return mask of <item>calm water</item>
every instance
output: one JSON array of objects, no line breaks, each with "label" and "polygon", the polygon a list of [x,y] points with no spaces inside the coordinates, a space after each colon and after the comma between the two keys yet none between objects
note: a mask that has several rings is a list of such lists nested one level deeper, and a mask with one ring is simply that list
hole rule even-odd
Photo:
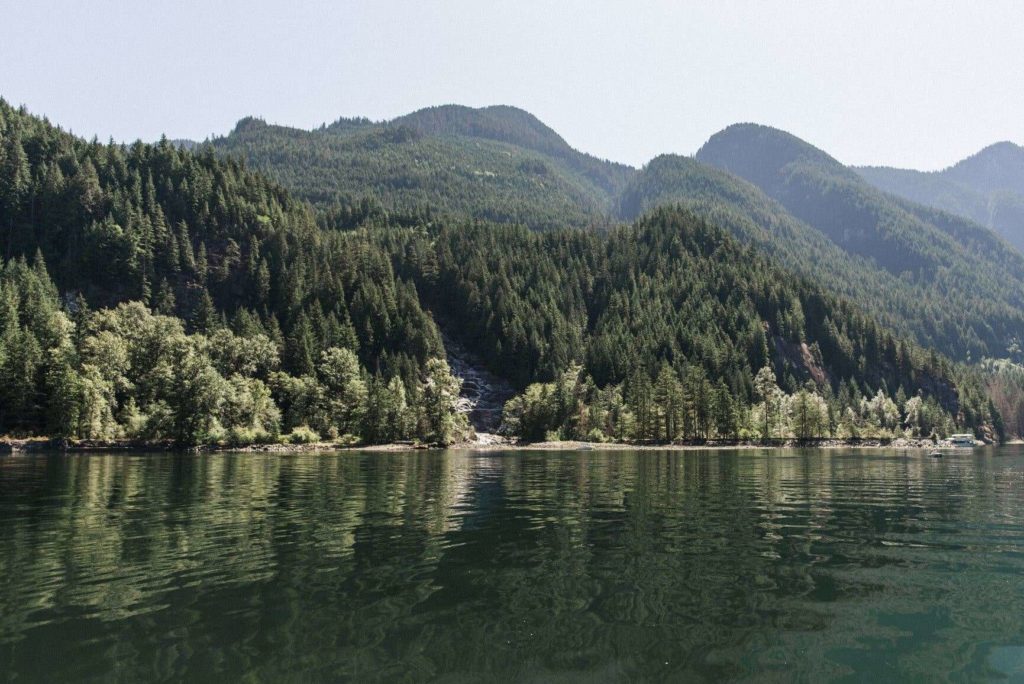
[{"label": "calm water", "polygon": [[0,456],[0,678],[10,681],[476,681],[979,680],[1024,681],[1024,451],[1017,447],[931,459],[917,452],[844,451],[732,452],[399,453],[282,456],[253,454]]}]

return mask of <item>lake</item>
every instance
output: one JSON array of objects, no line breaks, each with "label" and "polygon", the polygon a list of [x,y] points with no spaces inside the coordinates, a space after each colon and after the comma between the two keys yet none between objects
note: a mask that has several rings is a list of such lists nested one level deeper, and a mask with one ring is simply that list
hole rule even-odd
[{"label": "lake", "polygon": [[1024,680],[1024,449],[1007,447],[954,452],[939,460],[916,451],[816,450],[339,453],[335,454],[100,454],[0,456],[0,678],[16,682],[119,681],[356,681],[360,682],[844,680],[848,681]]}]

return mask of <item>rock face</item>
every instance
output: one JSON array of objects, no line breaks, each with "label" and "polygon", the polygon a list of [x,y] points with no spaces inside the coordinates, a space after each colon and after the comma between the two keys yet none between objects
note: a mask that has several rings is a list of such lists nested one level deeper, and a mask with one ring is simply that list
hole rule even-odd
[{"label": "rock face", "polygon": [[446,335],[442,335],[447,354],[448,362],[453,374],[462,380],[462,388],[460,393],[459,410],[467,414],[470,423],[480,438],[486,440],[486,435],[495,433],[500,425],[504,403],[514,395],[514,389],[508,382],[487,370],[479,359],[460,344]]},{"label": "rock face", "polygon": [[779,336],[773,336],[772,340],[776,362],[781,362],[778,368],[784,368],[793,372],[796,378],[801,381],[810,379],[820,386],[830,382],[831,378],[823,363],[819,353],[815,354],[805,342],[796,343],[787,341]]}]

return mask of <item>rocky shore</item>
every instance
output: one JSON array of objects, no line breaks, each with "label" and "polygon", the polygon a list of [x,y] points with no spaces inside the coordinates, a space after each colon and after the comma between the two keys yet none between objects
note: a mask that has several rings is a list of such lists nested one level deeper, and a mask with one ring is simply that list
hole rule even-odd
[{"label": "rocky shore", "polygon": [[[766,442],[754,440],[711,440],[699,442],[650,443],[593,442],[571,441],[520,442],[489,433],[479,433],[475,441],[455,444],[447,446],[409,442],[375,445],[352,446],[326,442],[303,444],[206,445],[185,447],[169,442],[59,440],[42,438],[20,439],[0,438],[0,453],[25,452],[110,452],[211,451],[269,453],[292,453],[334,451],[381,451],[392,452],[418,450],[508,451],[528,450],[565,451],[610,450],[695,450],[747,448],[751,449],[832,448],[915,449],[940,449],[959,448],[947,440],[933,441],[929,439],[817,439],[811,440],[777,439]],[[987,446],[979,441],[975,446]]]},{"label": "rocky shore", "polygon": [[[938,449],[960,448],[945,439],[935,442],[930,439],[910,439],[906,438],[884,439],[832,439],[824,438],[811,440],[777,439],[767,441],[753,440],[712,440],[693,442],[649,443],[595,442],[572,441],[514,442],[491,445],[471,444],[452,447],[479,450],[675,450],[743,449],[842,448],[914,449]],[[974,446],[989,446],[979,440]]]}]

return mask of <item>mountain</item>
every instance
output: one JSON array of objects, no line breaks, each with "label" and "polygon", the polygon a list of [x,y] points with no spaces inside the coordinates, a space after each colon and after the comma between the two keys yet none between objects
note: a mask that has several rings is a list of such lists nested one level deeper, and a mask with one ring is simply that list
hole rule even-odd
[{"label": "mountain", "polygon": [[942,171],[929,172],[883,167],[863,167],[855,169],[866,181],[886,192],[970,219],[995,231],[1020,251],[1024,253],[1024,148],[1010,142],[1002,142],[987,147],[976,154]]},{"label": "mountain", "polygon": [[889,332],[859,308],[824,291],[818,284],[794,275],[754,248],[740,243],[729,232],[684,209],[670,206],[649,212],[632,225],[618,227],[605,236],[582,230],[536,232],[517,226],[470,224],[444,226],[430,233],[393,231],[383,233],[398,259],[398,273],[413,280],[431,308],[443,307],[449,320],[497,370],[520,385],[556,377],[576,360],[599,385],[625,381],[640,368],[653,372],[661,361],[698,368],[709,377],[727,381],[735,396],[751,398],[753,371],[770,362],[789,378],[785,384],[791,391],[807,380],[830,384],[852,377],[872,387],[904,387],[908,392],[923,388],[938,395],[949,369],[940,358]]},{"label": "mountain", "polygon": [[[991,349],[1001,349],[1000,341],[991,335],[986,341],[974,332],[988,329],[988,306],[985,313],[975,311],[978,304],[958,290],[940,290],[932,282],[912,280],[887,270],[870,258],[848,252],[823,233],[797,218],[753,184],[739,177],[687,157],[664,155],[654,159],[638,173],[622,195],[620,208],[625,216],[636,216],[655,207],[668,204],[680,205],[727,229],[740,240],[775,258],[788,269],[818,283],[834,294],[856,303],[892,329],[912,337],[923,345],[940,349],[959,358],[979,358]],[[1003,311],[1007,322],[1003,334],[1010,338],[1019,334],[1021,319],[1012,311]]]},{"label": "mountain", "polygon": [[130,438],[196,443],[225,441],[230,443],[352,435],[373,441],[402,435],[448,440],[458,432],[454,402],[430,393],[439,386],[452,395],[440,332],[410,283],[395,277],[390,255],[358,234],[319,230],[309,207],[272,181],[206,149],[196,153],[169,144],[104,145],[83,140],[0,101],[0,434],[45,434],[93,439]]},{"label": "mountain", "polygon": [[635,171],[631,167],[600,159],[576,150],[552,129],[528,112],[511,106],[494,106],[477,109],[455,105],[447,105],[423,109],[394,120],[393,124],[409,126],[424,134],[434,135],[461,136],[505,142],[527,150],[531,150],[562,161],[571,169],[599,187],[610,196],[615,197]]},{"label": "mountain", "polygon": [[990,193],[1004,191],[1024,193],[1024,148],[1011,142],[1005,141],[989,146],[940,173],[953,181],[972,188],[980,192]]},{"label": "mountain", "polygon": [[392,121],[392,125],[406,125],[426,135],[456,135],[504,142],[550,155],[565,158],[585,156],[571,148],[566,141],[552,129],[528,112],[511,106],[492,106],[480,108],[473,108],[460,105],[444,105],[425,108],[397,118]]},{"label": "mountain", "polygon": [[[45,262],[59,291],[82,296],[90,307],[107,307],[139,299],[199,330],[216,324],[211,316],[246,317],[288,342],[284,349],[285,368],[299,373],[308,372],[324,347],[303,341],[308,326],[331,331],[324,340],[357,347],[370,368],[389,374],[400,369],[407,373],[441,350],[439,334],[428,315],[394,277],[388,254],[355,245],[357,236],[319,230],[307,205],[270,180],[245,168],[236,160],[221,160],[208,149],[195,154],[164,141],[159,144],[108,145],[86,142],[0,101],[6,127],[2,182],[3,256],[8,260],[20,257]],[[377,365],[383,356],[395,359],[391,367]]]},{"label": "mountain", "polygon": [[449,106],[421,110],[386,123],[372,123],[365,119],[345,119],[312,131],[269,125],[255,118],[242,119],[229,135],[209,142],[220,153],[244,157],[249,165],[269,175],[321,209],[330,225],[347,227],[372,214],[390,214],[392,220],[414,222],[424,215],[438,214],[523,224],[537,229],[610,223],[615,197],[634,169],[577,152],[553,131],[530,114],[511,107],[472,108]]},{"label": "mountain", "polygon": [[[0,430],[106,439],[121,437],[240,443],[269,439],[307,440],[319,435],[350,441],[418,438],[446,442],[462,432],[456,406],[458,383],[450,374],[436,317],[465,347],[519,387],[571,376],[590,406],[576,406],[615,439],[648,439],[655,435],[652,405],[693,412],[676,435],[707,436],[713,382],[727,421],[718,434],[750,433],[747,419],[773,367],[781,387],[803,401],[809,392],[848,418],[846,432],[901,430],[899,397],[915,397],[913,428],[917,433],[994,423],[996,417],[971,372],[904,338],[856,305],[785,268],[773,254],[737,240],[729,230],[683,208],[653,209],[634,222],[601,232],[552,224],[548,230],[438,214],[425,221],[409,215],[410,224],[366,222],[347,231],[317,225],[311,205],[238,160],[219,156],[213,144],[191,152],[168,143],[121,145],[86,142],[0,100],[0,404]],[[279,169],[302,174],[311,136],[325,136],[332,146],[380,144],[383,158],[408,141],[450,155],[452,149],[531,155],[582,185],[555,157],[500,141],[423,133],[414,127],[345,120],[314,134],[246,119],[235,132],[261,142],[271,157],[283,136],[279,158],[303,152]],[[556,402],[560,418],[569,405],[571,390],[564,381]],[[494,198],[471,184],[451,196]],[[696,394],[681,393],[671,377],[685,377]],[[555,144],[540,131],[533,145]]]},{"label": "mountain", "polygon": [[[1007,246],[982,227],[884,196],[822,151],[780,131],[754,126],[735,126],[712,138],[695,160],[664,154],[639,171],[581,153],[533,115],[512,107],[473,108],[448,105],[424,109],[382,124],[363,119],[342,119],[313,131],[273,126],[254,118],[242,119],[231,134],[209,143],[219,154],[240,156],[316,206],[321,226],[346,229],[368,224],[411,225],[470,218],[550,230],[562,227],[606,227],[666,204],[678,204],[730,230],[735,237],[780,260],[785,267],[854,302],[896,331],[960,360],[1012,355],[1024,333],[1020,263],[1006,263]],[[785,193],[798,178],[805,181],[803,205]],[[833,220],[838,195],[850,201],[840,221]],[[960,285],[986,279],[983,288]],[[792,178],[781,179],[782,167]]]},{"label": "mountain", "polygon": [[1018,350],[1024,324],[1024,257],[996,235],[974,222],[883,193],[821,150],[783,131],[751,124],[738,124],[716,134],[697,152],[696,159],[752,182],[797,220],[811,227],[843,251],[844,257],[864,260],[874,269],[902,281],[924,298],[922,315],[913,320],[916,338],[940,347],[959,359],[1009,355]]}]

